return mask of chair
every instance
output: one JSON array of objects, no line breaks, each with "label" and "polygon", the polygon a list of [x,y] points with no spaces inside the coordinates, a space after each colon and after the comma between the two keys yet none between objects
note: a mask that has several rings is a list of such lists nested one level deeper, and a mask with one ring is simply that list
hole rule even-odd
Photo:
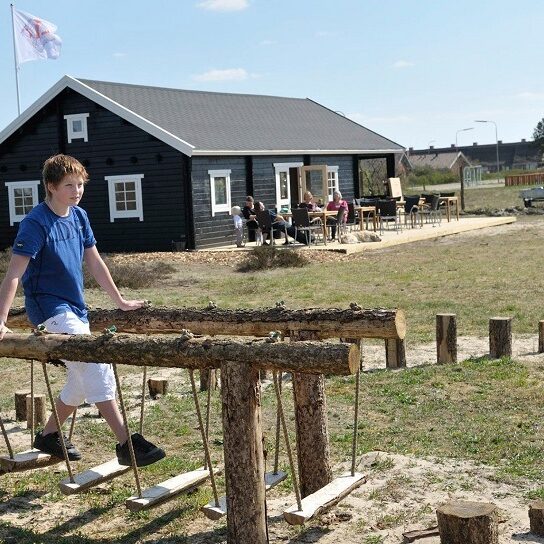
[{"label": "chair", "polygon": [[[281,238],[281,228],[277,225],[275,229],[272,221],[272,217],[268,210],[258,210],[256,213],[258,222],[261,230],[264,233],[269,233],[270,237],[270,243],[274,245],[274,238]],[[287,241],[287,233],[285,228],[283,228],[284,233]]]},{"label": "chair", "polygon": [[402,201],[403,196],[400,178],[393,177],[388,179],[388,186],[389,196],[392,198],[396,198]]},{"label": "chair", "polygon": [[353,203],[348,203],[348,212],[347,216],[346,225],[349,230],[351,230],[358,225],[358,219],[357,214],[355,210],[355,204]]},{"label": "chair", "polygon": [[373,223],[373,230],[376,231],[377,206],[379,199],[377,198],[362,198],[358,200],[360,207],[374,207],[374,211],[366,211],[362,212],[362,219],[364,219],[366,223],[366,230],[368,230],[369,222],[369,218],[372,217]]},{"label": "chair", "polygon": [[293,208],[291,214],[292,224],[295,229],[295,239],[299,239],[297,237],[298,230],[304,233],[306,238],[306,244],[311,246],[312,239],[316,239],[318,235],[323,235],[323,230],[321,221],[310,221],[309,213],[307,208]]},{"label": "chair", "polygon": [[394,223],[394,226],[397,233],[402,229],[402,224],[400,220],[400,214],[397,209],[397,201],[394,199],[388,199],[386,200],[379,200],[377,204],[378,215],[380,227],[380,233],[383,233],[383,227],[384,223],[388,225],[392,222]]},{"label": "chair", "polygon": [[404,213],[404,223],[406,226],[408,217],[410,218],[411,226],[413,229],[417,221],[419,206],[418,206],[420,198],[419,195],[409,196],[405,196]]},{"label": "chair", "polygon": [[436,222],[441,223],[440,199],[440,195],[434,194],[431,199],[430,203],[426,204],[422,207],[418,208],[422,223],[425,216],[427,222],[431,222],[434,227]]}]

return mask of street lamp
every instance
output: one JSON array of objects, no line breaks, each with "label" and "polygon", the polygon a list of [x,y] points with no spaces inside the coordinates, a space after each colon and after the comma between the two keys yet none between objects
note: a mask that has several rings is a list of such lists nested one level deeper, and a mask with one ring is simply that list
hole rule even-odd
[{"label": "street lamp", "polygon": [[495,126],[496,146],[496,154],[497,176],[497,182],[499,182],[499,171],[500,167],[499,158],[499,147],[498,136],[497,125],[494,121],[488,120],[475,120],[475,122],[482,123],[491,123]]},{"label": "street lamp", "polygon": [[470,128],[459,129],[461,130],[456,131],[456,135],[455,144],[456,150],[458,147],[458,134],[461,132],[467,131],[474,130],[474,127],[468,127]]}]

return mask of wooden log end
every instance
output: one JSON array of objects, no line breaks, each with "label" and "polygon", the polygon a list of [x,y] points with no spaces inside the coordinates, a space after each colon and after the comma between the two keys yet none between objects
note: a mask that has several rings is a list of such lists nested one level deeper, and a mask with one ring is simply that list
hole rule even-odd
[{"label": "wooden log end", "polygon": [[531,533],[538,536],[544,536],[544,500],[537,500],[530,503],[529,507],[529,511],[530,529]]},{"label": "wooden log end", "polygon": [[400,309],[396,309],[396,314],[395,321],[398,338],[401,340],[405,338],[407,326],[406,325],[406,318],[404,310]]}]

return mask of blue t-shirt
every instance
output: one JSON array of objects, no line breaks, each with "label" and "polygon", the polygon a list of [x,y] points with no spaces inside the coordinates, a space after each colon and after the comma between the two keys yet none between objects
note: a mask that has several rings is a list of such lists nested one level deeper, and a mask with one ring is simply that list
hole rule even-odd
[{"label": "blue t-shirt", "polygon": [[59,217],[46,204],[42,202],[30,211],[21,223],[13,247],[14,254],[30,257],[29,265],[22,278],[25,297],[25,306],[29,320],[36,326],[49,318],[66,311],[71,311],[87,323],[87,313],[83,293],[83,273],[82,269],[84,249],[93,247],[96,243],[86,212],[77,206],[71,207],[68,217]]}]

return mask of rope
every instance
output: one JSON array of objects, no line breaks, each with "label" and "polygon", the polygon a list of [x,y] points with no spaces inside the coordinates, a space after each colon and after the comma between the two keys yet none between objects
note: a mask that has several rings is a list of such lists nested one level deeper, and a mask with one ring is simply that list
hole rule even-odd
[{"label": "rope", "polygon": [[78,407],[75,407],[73,412],[72,412],[70,428],[68,438],[71,442],[73,434],[76,420],[77,408]]},{"label": "rope", "polygon": [[205,453],[207,468],[209,468],[211,483],[216,507],[220,507],[216,483],[210,456],[209,447],[202,419],[194,375],[194,370],[189,368],[189,374],[197,416]]},{"label": "rope", "polygon": [[296,497],[298,510],[302,510],[301,496],[295,472],[293,458],[286,424],[283,409],[279,388],[277,375],[277,371],[273,371],[274,386],[276,395],[278,411],[279,411],[288,456],[294,489]]},{"label": "rope", "polygon": [[10,459],[14,459],[14,455],[13,450],[10,443],[9,438],[4,425],[2,418],[0,414],[0,425],[2,433],[6,443],[7,448],[9,453]]},{"label": "rope", "polygon": [[52,410],[55,420],[59,437],[59,442],[60,442],[66,464],[69,477],[71,483],[74,483],[74,478],[63,435],[61,425],[51,387],[48,375],[47,367],[47,363],[43,360],[42,366],[45,382],[47,387],[48,393],[52,408]]},{"label": "rope", "polygon": [[[276,431],[275,442],[274,470],[273,474],[278,474],[279,462],[279,448],[281,428],[280,425],[281,423],[279,406],[277,403]],[[279,391],[281,397],[282,385],[282,373],[280,370],[279,377]]]},{"label": "rope", "polygon": [[[34,448],[33,447],[33,443],[35,431],[35,416],[34,387],[34,360],[31,360],[30,375],[31,393],[30,391],[31,399],[31,404],[30,411],[31,421],[30,425],[31,429],[30,440],[30,449]],[[27,419],[28,422],[28,416]]]},{"label": "rope", "polygon": [[[214,382],[216,378],[215,374],[215,370],[209,369],[209,375],[207,395],[206,418],[205,429],[206,443],[209,443],[210,415],[211,399],[211,385],[212,379]],[[204,467],[207,468],[207,459],[205,462],[206,466]],[[211,377],[213,372],[213,378]]]},{"label": "rope", "polygon": [[147,382],[147,368],[148,367],[144,366],[143,371],[142,388],[142,392],[140,408],[139,433],[143,435],[144,412],[145,404],[146,380]]},{"label": "rope", "polygon": [[140,480],[133,446],[124,402],[122,394],[121,386],[117,370],[117,366],[116,363],[112,363],[112,367],[114,374],[119,398],[119,402],[124,426],[127,436],[127,442],[130,456],[137,489],[138,497],[142,499],[142,492]]},{"label": "rope", "polygon": [[352,447],[352,455],[351,476],[355,475],[356,458],[356,454],[358,441],[358,420],[359,404],[360,382],[360,366],[357,371],[355,383],[355,400],[354,421],[354,425]]}]

